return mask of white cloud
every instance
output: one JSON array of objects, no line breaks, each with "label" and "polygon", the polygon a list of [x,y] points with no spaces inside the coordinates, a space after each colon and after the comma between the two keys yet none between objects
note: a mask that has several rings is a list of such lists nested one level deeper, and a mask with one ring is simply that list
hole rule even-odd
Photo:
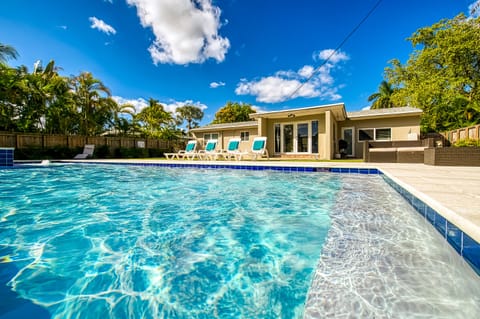
[{"label": "white cloud", "polygon": [[335,52],[335,50],[331,49],[325,49],[325,50],[314,52],[313,57],[314,61],[322,60],[327,62],[328,63],[336,64],[340,62],[349,60],[349,58],[344,52],[340,51]]},{"label": "white cloud", "polygon": [[111,26],[107,24],[102,20],[99,19],[95,17],[90,17],[89,20],[92,23],[91,26],[92,29],[97,29],[102,32],[106,33],[107,35],[112,34],[116,34],[116,30]]},{"label": "white cloud", "polygon": [[193,100],[186,100],[182,102],[178,101],[170,101],[166,103],[159,102],[165,107],[165,110],[170,112],[175,113],[177,108],[189,104],[187,105],[192,105],[198,107],[203,111],[208,108],[207,107],[206,105],[197,101],[198,102],[193,102]]},{"label": "white cloud", "polygon": [[480,16],[480,0],[478,0],[469,5],[468,9],[469,11],[470,17],[475,18]]},{"label": "white cloud", "polygon": [[212,4],[212,0],[127,0],[128,4],[136,7],[142,26],[151,28],[155,36],[155,40],[148,49],[155,64],[162,63],[187,64],[192,63],[201,63],[211,58],[221,62],[225,59],[225,55],[230,46],[229,39],[219,36],[218,31],[221,26],[220,19],[220,9]]},{"label": "white cloud", "polygon": [[[170,112],[175,113],[177,108],[183,106],[187,104],[189,105],[193,105],[203,110],[207,109],[206,105],[197,101],[198,102],[193,102],[193,100],[186,100],[182,102],[178,101],[171,100],[167,102],[158,101],[164,106],[164,110]],[[143,98],[132,99],[128,99],[118,96],[111,97],[120,105],[125,104],[132,104],[135,108],[135,113],[140,113],[144,108],[148,106],[148,101]]]},{"label": "white cloud", "polygon": [[[339,63],[349,59],[345,53],[341,52],[332,55],[333,50],[328,49],[314,54],[313,56],[326,57],[333,55],[329,62],[316,69],[310,65],[305,65],[297,71],[289,70],[282,70],[277,72],[273,75],[250,81],[243,79],[238,84],[235,93],[238,95],[251,95],[256,96],[256,100],[260,102],[271,103],[276,103],[299,97],[309,98],[318,97],[335,101],[341,99],[341,95],[338,92],[340,86],[335,86],[335,80],[332,75],[333,70],[340,68]],[[307,78],[310,81],[306,82]]]},{"label": "white cloud", "polygon": [[209,88],[216,88],[227,85],[223,82],[211,82],[209,86],[211,87]]},{"label": "white cloud", "polygon": [[308,78],[313,75],[314,71],[314,68],[311,66],[307,65],[303,67],[298,71],[298,74],[303,77]]},{"label": "white cloud", "polygon": [[135,109],[135,113],[139,113],[141,110],[147,106],[148,106],[148,101],[142,98],[132,99],[128,99],[118,96],[112,96],[112,99],[116,101],[119,105],[128,104],[133,105]]},{"label": "white cloud", "polygon": [[60,26],[56,26],[59,28],[65,30],[67,30],[68,27],[65,25],[58,25]]},{"label": "white cloud", "polygon": [[[239,95],[245,95],[247,94],[256,96],[257,102],[273,103],[285,101],[294,91],[294,90],[300,86],[301,82],[297,80],[284,78],[276,76],[271,76],[265,77],[257,81],[253,81],[249,82],[245,81],[240,82],[234,92]],[[300,97],[314,97],[319,95],[311,83],[307,83],[291,98]]]}]

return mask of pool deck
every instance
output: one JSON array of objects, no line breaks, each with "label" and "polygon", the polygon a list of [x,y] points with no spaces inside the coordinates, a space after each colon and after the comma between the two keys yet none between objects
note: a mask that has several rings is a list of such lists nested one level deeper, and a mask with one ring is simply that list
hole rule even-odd
[{"label": "pool deck", "polygon": [[85,160],[86,162],[113,163],[132,163],[191,164],[207,164],[263,166],[302,167],[376,168],[380,170],[398,184],[434,209],[440,214],[458,227],[480,244],[480,167],[446,166],[432,166],[421,164],[375,163],[352,162],[284,161],[246,161],[240,162],[218,161],[160,160],[136,160],[128,160]]}]

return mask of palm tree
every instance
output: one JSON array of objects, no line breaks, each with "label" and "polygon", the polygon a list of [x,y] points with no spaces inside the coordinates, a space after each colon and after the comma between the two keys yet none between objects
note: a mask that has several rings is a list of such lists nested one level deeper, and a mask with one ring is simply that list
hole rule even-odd
[{"label": "palm tree", "polygon": [[391,99],[392,95],[395,91],[395,90],[390,83],[384,80],[385,81],[382,81],[379,87],[379,92],[373,94],[368,97],[369,102],[373,101],[372,106],[371,104],[371,109],[391,108],[395,107],[395,106]]},{"label": "palm tree", "polygon": [[116,134],[120,134],[121,135],[126,136],[130,133],[135,131],[136,128],[135,117],[136,110],[134,105],[126,103],[127,104],[119,104],[115,102],[112,109],[112,115],[109,123]]},{"label": "palm tree", "polygon": [[0,43],[0,63],[5,63],[9,58],[16,59],[18,56],[18,52],[11,46]]},{"label": "palm tree", "polygon": [[113,105],[110,98],[111,94],[109,89],[99,80],[93,77],[91,73],[87,72],[83,72],[78,76],[72,78],[71,83],[74,94],[75,102],[80,112],[80,122],[79,133],[86,135],[94,135],[102,132],[109,119]]},{"label": "palm tree", "polygon": [[67,94],[69,90],[67,80],[58,74],[59,67],[55,66],[55,62],[51,60],[44,69],[42,65],[41,61],[37,61],[34,66],[32,73],[26,73],[26,85],[27,89],[24,93],[23,109],[20,120],[23,129],[29,131],[44,130],[47,119],[47,112],[50,107],[54,105],[60,94]]},{"label": "palm tree", "polygon": [[142,123],[139,124],[143,124],[143,131],[146,136],[155,137],[161,138],[164,135],[170,134],[170,128],[174,122],[172,115],[170,112],[165,111],[163,105],[160,104],[159,101],[151,98],[149,100],[149,105],[142,110],[138,115],[137,113],[136,119]]},{"label": "palm tree", "polygon": [[185,121],[187,121],[187,130],[190,131],[192,127],[197,127],[199,123],[196,120],[200,121],[203,117],[204,115],[203,111],[199,108],[193,105],[185,105],[176,109],[178,121],[179,119],[182,124]]}]

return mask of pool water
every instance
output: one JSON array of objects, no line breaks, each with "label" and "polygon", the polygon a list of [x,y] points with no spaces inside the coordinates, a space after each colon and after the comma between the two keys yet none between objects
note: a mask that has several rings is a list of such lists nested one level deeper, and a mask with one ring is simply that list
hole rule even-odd
[{"label": "pool water", "polygon": [[0,318],[173,318],[299,318],[303,316],[306,297],[330,224],[329,215],[342,182],[335,174],[290,174],[268,171],[179,169],[152,167],[97,165],[56,165],[42,168],[0,170],[0,295]]}]

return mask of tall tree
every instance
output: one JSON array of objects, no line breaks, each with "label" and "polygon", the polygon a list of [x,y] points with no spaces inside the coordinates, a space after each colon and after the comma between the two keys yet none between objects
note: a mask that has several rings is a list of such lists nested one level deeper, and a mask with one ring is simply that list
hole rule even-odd
[{"label": "tall tree", "polygon": [[368,99],[369,102],[373,101],[372,106],[371,104],[371,109],[391,108],[395,107],[395,106],[392,100],[392,94],[394,93],[394,89],[391,84],[386,81],[382,81],[379,87],[379,91],[369,96]]},{"label": "tall tree", "polygon": [[198,126],[199,122],[196,121],[201,121],[204,115],[204,112],[199,108],[193,105],[188,105],[188,104],[183,106],[176,109],[177,117],[181,122],[187,121],[187,130],[189,131],[193,128]]},{"label": "tall tree", "polygon": [[24,93],[26,90],[26,85],[24,79],[26,72],[23,68],[11,68],[4,64],[0,63],[0,130],[9,131],[14,131],[18,130],[19,107],[22,105]]},{"label": "tall tree", "polygon": [[44,131],[46,125],[48,108],[52,107],[62,107],[54,103],[63,97],[62,95],[70,94],[67,80],[58,74],[59,67],[55,66],[55,62],[52,59],[44,68],[41,61],[37,61],[34,66],[32,73],[25,72],[24,76],[25,84],[25,88],[23,96],[23,101],[18,122],[19,129],[25,131]]},{"label": "tall tree", "polygon": [[165,135],[169,135],[170,133],[171,127],[174,123],[173,119],[172,114],[164,110],[164,106],[159,103],[159,101],[151,98],[149,100],[149,105],[143,109],[138,115],[137,113],[136,119],[141,122],[143,130],[144,135],[151,137],[156,137],[161,138]]},{"label": "tall tree", "polygon": [[444,131],[480,123],[480,45],[480,26],[480,17],[473,19],[461,14],[450,20],[443,20],[430,26],[418,30],[409,38],[415,49],[404,66],[396,59],[391,61],[391,66],[386,69],[386,78],[395,86],[400,88],[392,94],[392,100],[397,104],[412,105],[423,109],[422,124],[422,131]]},{"label": "tall tree", "polygon": [[6,63],[7,60],[11,58],[11,59],[15,59],[18,57],[18,53],[15,48],[9,45],[4,44],[0,43],[0,63]]},{"label": "tall tree", "polygon": [[110,98],[111,94],[109,89],[99,80],[93,77],[92,73],[84,72],[77,76],[72,78],[71,80],[73,91],[75,95],[75,102],[80,111],[80,122],[79,133],[86,135],[94,135],[103,132],[108,122],[111,109],[115,106],[114,101]]},{"label": "tall tree", "polygon": [[134,133],[137,128],[135,118],[136,110],[134,105],[130,104],[119,104],[117,102],[115,107],[112,111],[112,115],[110,125],[117,133],[117,134],[125,136],[129,135],[129,133]]},{"label": "tall tree", "polygon": [[212,124],[229,123],[245,121],[249,121],[250,119],[249,114],[257,112],[252,108],[251,104],[243,103],[232,102],[228,101],[226,105],[216,112],[215,117]]}]

